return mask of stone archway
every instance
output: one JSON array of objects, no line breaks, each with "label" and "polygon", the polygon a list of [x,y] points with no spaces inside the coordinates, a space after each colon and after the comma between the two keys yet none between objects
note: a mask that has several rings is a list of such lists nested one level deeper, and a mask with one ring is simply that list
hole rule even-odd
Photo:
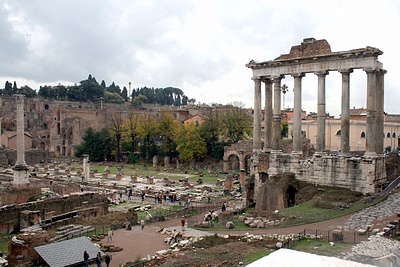
[{"label": "stone archway", "polygon": [[239,170],[240,165],[240,161],[238,156],[235,154],[231,154],[230,156],[229,154],[228,161],[228,169],[229,171],[234,170]]},{"label": "stone archway", "polygon": [[295,205],[296,203],[296,196],[297,190],[293,185],[289,185],[286,191],[286,203],[287,207],[291,207]]}]

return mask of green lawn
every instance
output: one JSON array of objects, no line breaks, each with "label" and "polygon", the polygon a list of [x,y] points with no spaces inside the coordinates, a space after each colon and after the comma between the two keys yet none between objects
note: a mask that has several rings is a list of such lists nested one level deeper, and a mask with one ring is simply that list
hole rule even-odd
[{"label": "green lawn", "polygon": [[340,255],[340,253],[349,250],[354,244],[349,243],[335,242],[334,246],[331,246],[329,242],[327,241],[323,241],[312,239],[305,239],[296,243],[291,249],[310,253],[320,255],[326,256],[330,256],[334,257]]}]

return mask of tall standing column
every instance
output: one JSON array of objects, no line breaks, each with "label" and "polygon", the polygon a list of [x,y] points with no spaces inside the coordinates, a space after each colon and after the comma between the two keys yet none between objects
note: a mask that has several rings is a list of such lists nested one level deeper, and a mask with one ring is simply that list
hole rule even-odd
[{"label": "tall standing column", "polygon": [[350,74],[354,71],[351,69],[344,69],[339,71],[342,75],[342,82],[341,117],[341,150],[340,154],[344,155],[348,155],[350,152],[350,113]]},{"label": "tall standing column", "polygon": [[270,79],[266,79],[264,80],[265,86],[265,104],[264,125],[264,151],[268,151],[267,152],[271,151],[272,137],[272,123],[273,119],[272,98],[272,84]]},{"label": "tall standing column", "polygon": [[25,160],[25,151],[24,124],[24,95],[15,95],[16,99],[16,106],[17,110],[16,114],[17,118],[17,157],[16,166],[24,166],[26,165]]},{"label": "tall standing column", "polygon": [[297,154],[302,154],[302,147],[301,126],[301,122],[302,104],[301,97],[302,99],[301,83],[302,77],[305,77],[304,73],[301,73],[292,75],[294,78],[294,112],[293,133],[293,149],[292,153]]},{"label": "tall standing column", "polygon": [[254,104],[253,125],[253,152],[260,151],[261,149],[261,80],[258,78],[254,78],[255,87],[254,88]]},{"label": "tall standing column", "polygon": [[275,150],[280,150],[281,128],[281,81],[283,77],[284,76],[275,76],[274,78],[273,76],[274,94],[274,104],[273,115],[272,136],[272,149]]},{"label": "tall standing column", "polygon": [[323,71],[315,73],[318,77],[318,92],[317,115],[317,125],[316,148],[316,155],[321,155],[325,154],[326,147],[325,142],[326,144],[326,126],[325,128],[326,120],[326,83],[325,85],[326,75],[330,74],[327,72],[329,71]]},{"label": "tall standing column", "polygon": [[384,75],[387,71],[382,69],[377,72],[376,81],[376,128],[375,126],[376,132],[376,148],[375,150],[378,155],[382,155],[384,152],[384,138],[383,140],[384,132]]},{"label": "tall standing column", "polygon": [[365,156],[370,157],[376,157],[376,132],[375,128],[376,116],[376,91],[375,93],[376,87],[376,69],[363,69],[367,74],[367,112],[366,125],[366,149]]},{"label": "tall standing column", "polygon": [[16,163],[13,169],[13,186],[18,187],[29,184],[28,171],[28,167],[25,161],[25,153],[24,130],[24,95],[14,95],[16,100],[16,105],[17,113],[16,111],[17,129],[17,158]]}]

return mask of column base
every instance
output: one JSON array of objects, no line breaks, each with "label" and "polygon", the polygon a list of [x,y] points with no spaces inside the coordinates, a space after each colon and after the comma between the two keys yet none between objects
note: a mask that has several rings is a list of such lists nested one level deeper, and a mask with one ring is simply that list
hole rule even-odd
[{"label": "column base", "polygon": [[303,152],[301,151],[292,151],[292,153],[290,154],[295,155],[302,156],[303,154]]},{"label": "column base", "polygon": [[377,158],[377,153],[375,152],[365,152],[364,156],[362,157],[367,158]]}]

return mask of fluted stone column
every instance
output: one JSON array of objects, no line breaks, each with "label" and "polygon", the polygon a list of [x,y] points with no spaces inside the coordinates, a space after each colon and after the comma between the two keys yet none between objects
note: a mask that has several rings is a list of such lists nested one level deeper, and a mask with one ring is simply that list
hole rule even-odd
[{"label": "fluted stone column", "polygon": [[273,76],[274,96],[274,104],[273,115],[272,136],[272,150],[280,150],[281,128],[281,81],[283,77],[284,76],[275,76],[274,78]]},{"label": "fluted stone column", "polygon": [[376,130],[375,128],[376,118],[376,69],[363,69],[367,74],[367,109],[366,114],[367,112],[366,125],[366,151],[364,156],[369,157],[376,157]]},{"label": "fluted stone column", "polygon": [[318,92],[317,115],[317,125],[316,148],[316,155],[324,155],[326,150],[326,126],[325,128],[326,120],[326,82],[325,84],[326,76],[330,73],[327,71],[323,71],[315,73],[318,77]]},{"label": "fluted stone column", "polygon": [[261,80],[255,77],[254,81],[255,85],[254,90],[254,99],[253,130],[253,152],[260,151],[261,149]]},{"label": "fluted stone column", "polygon": [[271,151],[272,145],[272,123],[273,119],[272,98],[272,83],[270,79],[266,79],[264,80],[265,86],[265,99],[264,130],[264,151],[268,152]]},{"label": "fluted stone column", "polygon": [[341,145],[340,143],[341,150],[340,155],[348,155],[350,152],[350,143],[349,145],[350,139],[350,74],[354,71],[351,69],[343,69],[338,71],[342,74],[342,86],[341,119]]},{"label": "fluted stone column", "polygon": [[294,111],[293,132],[293,149],[292,153],[297,154],[302,154],[302,144],[301,127],[302,99],[301,83],[302,77],[306,76],[302,73],[298,74],[291,75],[294,77]]},{"label": "fluted stone column", "polygon": [[377,72],[376,81],[376,128],[375,126],[376,132],[376,148],[375,150],[378,155],[383,155],[384,151],[384,96],[384,75],[388,71],[384,70],[380,70]]}]

